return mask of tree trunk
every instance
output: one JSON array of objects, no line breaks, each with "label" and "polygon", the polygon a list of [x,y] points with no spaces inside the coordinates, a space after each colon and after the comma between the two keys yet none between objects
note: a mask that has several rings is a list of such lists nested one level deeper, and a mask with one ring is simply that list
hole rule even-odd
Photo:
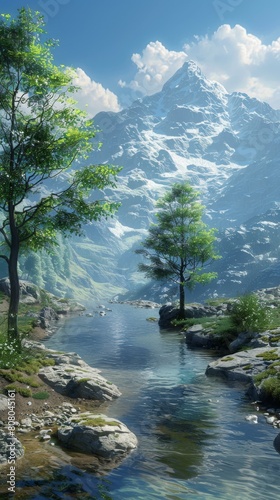
[{"label": "tree trunk", "polygon": [[184,280],[184,276],[182,272],[180,276],[179,293],[179,300],[180,298],[179,305],[179,318],[181,319],[185,319],[185,295]]},{"label": "tree trunk", "polygon": [[18,233],[14,218],[14,215],[11,209],[10,216],[11,244],[10,249],[10,253],[8,265],[10,285],[10,298],[8,314],[8,339],[11,341],[19,341],[18,322],[18,314],[20,294],[20,289],[18,273],[19,240]]},{"label": "tree trunk", "polygon": [[10,299],[8,315],[8,337],[10,341],[14,340],[18,340],[18,312],[19,306],[20,290],[18,274],[17,266],[18,260],[18,252],[16,248],[12,248],[10,255],[9,264],[9,269],[10,291]]}]

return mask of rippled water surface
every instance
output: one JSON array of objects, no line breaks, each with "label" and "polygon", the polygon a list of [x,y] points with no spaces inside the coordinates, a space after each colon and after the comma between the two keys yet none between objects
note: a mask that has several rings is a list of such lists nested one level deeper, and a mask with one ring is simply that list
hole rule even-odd
[{"label": "rippled water surface", "polygon": [[[189,350],[178,332],[160,332],[156,322],[147,321],[147,316],[158,316],[158,310],[148,311],[127,305],[113,304],[103,318],[98,313],[92,317],[82,316],[66,321],[56,334],[46,342],[47,347],[68,351],[76,351],[89,365],[102,369],[102,375],[116,384],[122,392],[122,396],[108,406],[107,414],[123,421],[138,436],[139,446],[122,464],[107,475],[104,485],[107,497],[116,500],[190,499],[257,500],[280,498],[280,456],[273,447],[273,440],[279,432],[267,424],[261,414],[258,425],[252,424],[245,420],[245,416],[252,412],[252,406],[245,396],[242,388],[228,385],[221,381],[205,377],[205,368],[214,356],[210,352]],[[84,489],[94,498],[98,479],[91,473],[78,473]]]}]

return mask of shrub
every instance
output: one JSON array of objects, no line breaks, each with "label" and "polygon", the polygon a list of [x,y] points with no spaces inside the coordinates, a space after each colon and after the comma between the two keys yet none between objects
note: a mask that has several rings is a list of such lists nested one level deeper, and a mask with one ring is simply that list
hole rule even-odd
[{"label": "shrub", "polygon": [[17,341],[13,342],[8,342],[4,336],[0,336],[0,369],[8,369],[16,367],[22,362],[28,359],[30,355],[26,349],[22,348],[20,349]]},{"label": "shrub", "polygon": [[279,373],[276,377],[268,378],[267,379],[263,381],[261,388],[263,393],[266,399],[276,401],[274,402],[280,403],[280,377]]},{"label": "shrub", "polygon": [[257,296],[253,294],[248,294],[240,298],[233,306],[230,316],[233,323],[236,328],[239,332],[260,332],[265,330],[269,325],[269,313],[268,308],[264,307],[261,305]]}]

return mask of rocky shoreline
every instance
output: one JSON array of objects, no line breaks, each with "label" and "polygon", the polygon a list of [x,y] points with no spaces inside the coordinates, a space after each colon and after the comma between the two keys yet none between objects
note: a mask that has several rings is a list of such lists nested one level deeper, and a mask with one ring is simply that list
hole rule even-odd
[{"label": "rocky shoreline", "polygon": [[[114,467],[130,452],[137,447],[137,438],[123,423],[118,420],[107,417],[104,413],[99,413],[96,407],[122,395],[119,390],[113,383],[101,376],[100,371],[89,366],[75,353],[63,353],[48,349],[41,343],[33,341],[26,341],[25,347],[44,351],[47,358],[55,362],[55,364],[41,368],[38,375],[42,381],[56,393],[62,395],[62,403],[52,409],[48,402],[43,403],[42,412],[32,412],[32,402],[28,400],[26,405],[30,404],[30,410],[24,415],[13,422],[16,437],[14,441],[16,458],[22,458],[24,454],[24,448],[20,441],[20,435],[31,435],[40,442],[48,442],[52,445],[58,444],[66,449],[92,455],[105,459],[109,463],[109,467]],[[0,465],[7,464],[9,456],[9,423],[7,419],[9,407],[9,396],[1,395],[0,402],[1,429],[0,434]],[[85,410],[84,405],[85,401],[93,402],[95,407],[91,410]],[[70,397],[73,403],[68,401]]]},{"label": "rocky shoreline", "polygon": [[[280,327],[260,333],[245,332],[241,333],[226,346],[223,337],[214,333],[208,328],[198,322],[194,325],[181,332],[185,337],[186,342],[191,349],[210,349],[217,352],[218,359],[208,364],[205,375],[224,379],[226,381],[238,381],[244,386],[244,390],[252,402],[256,414],[248,415],[247,419],[254,423],[258,423],[258,412],[263,412],[268,424],[272,425],[276,428],[280,428],[280,406],[279,402],[280,388]],[[232,302],[225,302],[215,306],[207,306],[200,304],[189,305],[186,309],[186,318],[193,318],[197,319],[209,317],[220,317],[226,315],[232,306]],[[256,292],[264,304],[274,307],[280,307],[280,286],[261,290]],[[173,320],[177,317],[178,311],[170,303],[161,308],[159,312],[160,316],[159,325],[163,328],[171,327]],[[273,444],[280,454],[280,433]],[[271,390],[268,394],[268,389],[273,383],[275,387],[275,398],[271,397]]]}]

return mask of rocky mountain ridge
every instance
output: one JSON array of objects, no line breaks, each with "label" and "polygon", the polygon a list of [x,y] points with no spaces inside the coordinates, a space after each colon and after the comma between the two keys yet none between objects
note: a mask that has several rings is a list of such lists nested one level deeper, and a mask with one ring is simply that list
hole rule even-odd
[{"label": "rocky mountain ridge", "polygon": [[117,113],[101,112],[95,116],[94,123],[99,132],[96,138],[104,144],[94,150],[88,161],[96,164],[109,163],[123,167],[114,190],[106,190],[105,194],[122,203],[116,218],[85,227],[86,237],[82,240],[73,239],[70,244],[72,253],[72,279],[76,284],[76,290],[83,288],[84,300],[90,297],[107,298],[127,292],[139,296],[161,301],[164,287],[155,286],[156,295],[149,286],[141,289],[146,283],[144,277],[137,272],[138,257],[133,252],[141,243],[150,224],[154,220],[155,202],[174,182],[187,181],[200,192],[201,200],[206,207],[205,220],[209,226],[218,228],[218,250],[222,257],[215,265],[220,277],[206,289],[198,289],[191,299],[200,300],[214,293],[232,295],[263,286],[274,286],[280,282],[277,274],[279,213],[280,203],[278,188],[279,181],[278,154],[280,150],[280,110],[274,110],[266,103],[237,92],[230,94],[221,85],[206,78],[194,62],[186,62],[163,87],[160,92],[136,101],[128,108]]}]

